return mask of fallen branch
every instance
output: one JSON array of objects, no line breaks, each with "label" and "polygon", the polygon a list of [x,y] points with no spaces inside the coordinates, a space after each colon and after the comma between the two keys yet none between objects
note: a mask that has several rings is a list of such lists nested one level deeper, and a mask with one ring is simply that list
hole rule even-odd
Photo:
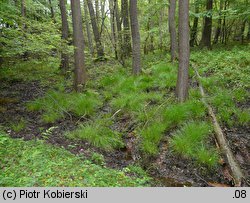
[{"label": "fallen branch", "polygon": [[212,108],[206,101],[205,97],[205,93],[203,87],[201,83],[201,77],[198,72],[196,68],[192,65],[197,77],[200,91],[202,97],[202,101],[207,108],[208,110],[209,116],[210,116],[214,127],[215,133],[215,137],[217,141],[222,152],[226,158],[232,173],[234,179],[235,185],[236,186],[241,186],[242,178],[243,180],[244,176],[236,160],[235,159],[233,154],[227,143],[226,139],[220,126],[218,122],[215,114]]}]

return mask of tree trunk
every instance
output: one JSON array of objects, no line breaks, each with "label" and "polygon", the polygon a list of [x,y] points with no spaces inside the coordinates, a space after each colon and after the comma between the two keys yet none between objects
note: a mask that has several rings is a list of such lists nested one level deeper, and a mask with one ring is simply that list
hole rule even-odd
[{"label": "tree trunk", "polygon": [[122,48],[122,35],[121,30],[122,32],[121,25],[121,21],[120,12],[118,4],[118,0],[114,0],[114,4],[115,8],[114,6],[115,16],[117,29],[118,43],[118,58],[124,66],[124,60]]},{"label": "tree trunk", "polygon": [[215,37],[214,38],[214,42],[212,43],[217,44],[218,43],[220,35],[221,35],[221,29],[222,23],[222,19],[221,14],[222,16],[221,12],[223,8],[223,2],[224,1],[220,0],[220,8],[219,15],[218,24],[216,30]]},{"label": "tree trunk", "polygon": [[205,18],[204,20],[205,20],[204,26],[202,34],[202,38],[200,44],[201,47],[207,47],[209,49],[213,48],[211,46],[211,42],[212,26],[212,12],[211,14],[213,7],[213,0],[207,0],[206,8],[207,12],[209,12]]},{"label": "tree trunk", "polygon": [[114,50],[115,54],[115,58],[118,59],[117,46],[117,40],[116,31],[115,20],[114,5],[114,0],[109,0],[110,17],[111,31],[111,37],[112,43]]},{"label": "tree trunk", "polygon": [[[197,45],[197,39],[198,25],[199,19],[198,17],[194,17],[193,26],[191,32],[190,46],[193,47],[196,45]],[[199,12],[199,5],[197,0],[195,3],[195,14],[198,14]]]},{"label": "tree trunk", "polygon": [[128,0],[122,0],[122,12],[123,28],[123,47],[124,57],[128,57],[130,55],[131,51],[131,38],[129,24],[129,15],[128,4]]},{"label": "tree trunk", "polygon": [[189,74],[188,76],[189,68],[189,59],[190,55],[189,34],[189,0],[182,0],[180,1],[179,2],[179,24],[178,28],[179,32],[179,64],[178,75],[176,92],[177,96],[179,102],[183,102],[187,99],[188,95],[189,81]]},{"label": "tree trunk", "polygon": [[92,27],[94,35],[96,46],[98,58],[102,59],[104,56],[104,52],[103,47],[101,41],[100,34],[98,30],[97,23],[94,10],[92,2],[92,0],[87,0],[89,11],[90,17],[91,19]]},{"label": "tree trunk", "polygon": [[247,21],[248,20],[244,20],[241,27],[241,42],[243,45],[245,37],[244,36],[245,28]]},{"label": "tree trunk", "polygon": [[88,41],[88,47],[90,51],[92,58],[94,55],[94,51],[92,38],[91,33],[89,21],[90,19],[89,20],[89,15],[88,11],[87,4],[84,0],[83,2],[84,10],[84,16],[86,28]]},{"label": "tree trunk", "polygon": [[72,19],[73,23],[73,38],[75,50],[74,49],[75,68],[75,72],[74,89],[78,92],[82,91],[83,88],[86,82],[86,71],[85,66],[84,47],[83,29],[82,24],[82,18],[81,11],[80,0],[71,0]]},{"label": "tree trunk", "polygon": [[[66,41],[68,41],[69,34],[69,30],[67,17],[67,13],[65,4],[65,0],[59,0],[59,4],[61,13],[62,27],[62,39]],[[64,53],[64,51],[62,51],[61,58],[61,63],[60,67],[63,73],[65,74],[69,68],[69,58],[68,54]]]},{"label": "tree trunk", "polygon": [[249,42],[250,38],[250,20],[248,20],[248,28],[247,39]]},{"label": "tree trunk", "polygon": [[100,30],[99,27],[100,17],[99,4],[99,0],[95,0],[95,10],[96,22],[98,30],[99,31]]},{"label": "tree trunk", "polygon": [[138,75],[141,71],[141,61],[140,42],[140,37],[139,28],[138,17],[137,4],[137,0],[130,0],[130,20],[131,24],[132,42],[133,45],[132,50],[132,62],[133,74]]},{"label": "tree trunk", "polygon": [[52,19],[54,23],[56,23],[54,10],[53,6],[51,2],[51,0],[49,0],[49,4],[51,13],[51,19]]},{"label": "tree trunk", "polygon": [[163,8],[160,9],[159,24],[159,49],[162,50],[163,50],[163,30],[162,32],[163,26],[162,27],[163,20],[163,14],[164,16],[163,10],[164,12]]},{"label": "tree trunk", "polygon": [[169,28],[170,36],[170,40],[171,46],[170,44],[171,57],[171,61],[174,62],[177,57],[177,46],[178,48],[177,42],[176,27],[175,18],[176,4],[176,0],[169,0]]}]

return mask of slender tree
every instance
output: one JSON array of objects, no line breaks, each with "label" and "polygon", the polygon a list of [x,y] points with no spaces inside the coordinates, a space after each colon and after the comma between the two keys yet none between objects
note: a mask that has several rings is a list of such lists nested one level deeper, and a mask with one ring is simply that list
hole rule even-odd
[{"label": "slender tree", "polygon": [[130,55],[131,51],[131,38],[129,24],[129,13],[128,4],[128,0],[122,0],[122,12],[123,28],[123,47],[124,57],[128,57]]},{"label": "slender tree", "polygon": [[[61,13],[62,27],[62,39],[66,41],[68,41],[69,33],[68,21],[67,17],[68,18],[66,9],[65,0],[59,0],[59,5]],[[63,51],[61,55],[61,63],[60,67],[63,73],[67,73],[66,72],[69,68],[69,58],[68,54]]]},{"label": "slender tree", "polygon": [[176,92],[177,96],[179,102],[183,102],[187,99],[188,95],[189,82],[189,78],[188,74],[189,70],[189,59],[190,55],[189,34],[189,0],[182,0],[180,1],[179,2],[179,23],[178,27],[179,33],[179,64],[178,75]]},{"label": "slender tree", "polygon": [[77,92],[83,91],[82,90],[86,82],[86,71],[85,66],[84,47],[83,29],[82,24],[82,16],[81,11],[80,0],[71,0],[72,19],[73,25],[73,38],[75,50],[74,50],[75,70],[75,74],[74,87]]},{"label": "slender tree", "polygon": [[[196,45],[197,45],[197,41],[198,25],[199,19],[196,15],[194,18],[193,25],[191,31],[190,42],[190,46],[193,47]],[[198,14],[199,12],[199,5],[197,0],[195,2],[195,13]]]},{"label": "slender tree", "polygon": [[221,0],[220,1],[220,3],[219,16],[217,24],[217,28],[216,29],[213,43],[216,44],[218,43],[220,35],[221,35],[222,18],[223,1]]},{"label": "slender tree", "polygon": [[202,38],[200,44],[201,47],[207,47],[209,49],[213,48],[211,46],[212,24],[212,14],[213,4],[213,0],[208,0],[206,1],[206,5],[207,15],[205,17],[204,21],[205,21],[202,34]]},{"label": "slender tree", "polygon": [[110,18],[111,34],[111,38],[112,44],[114,51],[116,60],[117,58],[118,60],[117,45],[117,36],[116,32],[115,19],[114,1],[115,0],[109,0],[109,6],[110,14]]},{"label": "slender tree", "polygon": [[99,27],[100,17],[99,2],[99,0],[95,0],[95,11],[96,21],[98,30],[99,32]]},{"label": "slender tree", "polygon": [[92,56],[94,56],[94,50],[92,38],[91,34],[89,16],[88,9],[86,1],[83,0],[84,14],[84,19],[87,33],[88,45],[88,47]]},{"label": "slender tree", "polygon": [[170,40],[171,46],[170,44],[171,56],[171,60],[173,63],[177,57],[177,42],[176,27],[175,18],[176,4],[176,0],[169,0],[169,28],[170,36]]},{"label": "slender tree", "polygon": [[139,28],[138,17],[137,4],[137,0],[130,0],[130,6],[129,4],[130,10],[130,19],[131,23],[132,41],[133,46],[132,49],[132,60],[133,74],[138,75],[141,71],[141,60],[140,41],[140,37]]},{"label": "slender tree", "polygon": [[118,58],[124,66],[124,60],[122,48],[122,29],[121,18],[120,11],[119,7],[118,0],[114,0],[114,9],[116,22],[117,32],[118,44],[117,42],[118,48]]},{"label": "slender tree", "polygon": [[97,52],[98,58],[102,59],[104,56],[104,51],[103,46],[101,42],[101,39],[97,24],[96,18],[92,2],[92,0],[87,0],[88,8],[89,8],[89,12],[91,20],[92,27],[94,35],[94,37],[96,45]]}]

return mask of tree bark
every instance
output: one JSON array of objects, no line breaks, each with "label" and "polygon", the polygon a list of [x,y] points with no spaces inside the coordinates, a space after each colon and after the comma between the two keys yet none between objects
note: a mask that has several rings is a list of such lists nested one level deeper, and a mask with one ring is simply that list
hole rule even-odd
[{"label": "tree bark", "polygon": [[138,19],[137,2],[137,0],[130,0],[130,6],[129,4],[130,10],[130,18],[131,24],[132,42],[133,45],[132,50],[132,62],[133,74],[138,75],[141,71],[141,60],[140,41],[140,36]]},{"label": "tree bark", "polygon": [[[62,38],[63,40],[68,41],[69,34],[69,30],[67,16],[68,18],[65,4],[65,0],[59,0],[59,5],[61,13],[62,27]],[[69,68],[69,58],[68,54],[63,51],[61,55],[61,63],[60,67],[63,73],[65,74]]]},{"label": "tree bark", "polygon": [[80,0],[71,0],[72,19],[73,23],[73,38],[75,50],[74,51],[75,68],[75,72],[74,89],[78,92],[82,91],[83,88],[86,82],[86,71],[85,66],[84,47],[83,29],[82,24],[82,18],[81,11]]},{"label": "tree bark", "polygon": [[92,38],[91,33],[89,21],[90,19],[89,20],[89,15],[88,11],[87,4],[84,0],[83,2],[84,10],[84,16],[86,29],[88,41],[88,47],[90,51],[91,56],[93,57],[94,55],[94,51]]},{"label": "tree bark", "polygon": [[[193,25],[192,30],[191,28],[191,33],[190,46],[193,47],[196,45],[197,45],[197,38],[198,26],[199,18],[195,16],[194,18]],[[195,1],[195,14],[198,14],[199,12],[199,6],[198,1]]]},{"label": "tree bark", "polygon": [[128,0],[122,0],[122,12],[123,28],[123,47],[124,57],[126,57],[130,56],[131,50],[131,38],[129,24],[129,15],[128,4]]},{"label": "tree bark", "polygon": [[221,12],[223,8],[223,2],[224,1],[220,0],[220,8],[219,15],[218,24],[216,30],[215,37],[214,38],[214,42],[212,43],[217,44],[218,43],[220,35],[221,35],[221,31],[222,21]]},{"label": "tree bark", "polygon": [[243,45],[245,37],[244,36],[245,28],[247,21],[248,20],[244,20],[241,27],[241,37],[240,35],[241,39],[241,42]]},{"label": "tree bark", "polygon": [[247,39],[249,42],[250,38],[250,20],[248,20],[248,28]]},{"label": "tree bark", "polygon": [[99,27],[100,17],[99,4],[99,0],[95,0],[95,10],[96,22],[98,30],[99,31],[100,30]]},{"label": "tree bark", "polygon": [[204,20],[205,20],[204,26],[202,34],[202,38],[200,44],[201,47],[207,47],[209,49],[213,48],[211,46],[212,24],[212,14],[213,4],[213,0],[207,0],[206,7],[207,12],[209,12],[207,16],[206,16]]},{"label": "tree bark", "polygon": [[189,68],[189,59],[190,55],[189,34],[189,0],[182,0],[180,1],[179,2],[179,24],[178,28],[179,32],[179,64],[178,75],[176,92],[177,98],[179,102],[183,102],[187,99],[188,95],[189,83],[189,74],[188,76]]},{"label": "tree bark", "polygon": [[163,25],[162,27],[164,13],[162,12],[164,11],[162,7],[160,10],[159,22],[159,26],[158,24],[159,28],[159,45],[158,45],[160,50],[163,50],[163,30],[162,32],[163,27]]},{"label": "tree bark", "polygon": [[117,29],[118,43],[118,59],[122,62],[120,63],[124,64],[124,60],[122,48],[122,35],[121,30],[122,32],[121,25],[121,21],[120,12],[118,4],[118,0],[114,0],[114,9],[115,13],[116,25]]},{"label": "tree bark", "polygon": [[117,45],[117,38],[116,31],[115,20],[114,5],[114,0],[109,0],[110,17],[111,31],[111,39],[114,50],[116,60],[117,58],[118,60]]},{"label": "tree bark", "polygon": [[104,56],[104,51],[101,41],[100,34],[98,30],[97,23],[94,10],[92,2],[92,0],[87,0],[88,8],[89,8],[89,12],[91,20],[92,27],[94,35],[96,46],[98,58],[102,59]]},{"label": "tree bark", "polygon": [[178,48],[177,42],[176,27],[175,18],[176,4],[176,0],[169,0],[169,24],[170,40],[170,44],[171,58],[171,62],[174,62],[177,57],[177,46]]}]

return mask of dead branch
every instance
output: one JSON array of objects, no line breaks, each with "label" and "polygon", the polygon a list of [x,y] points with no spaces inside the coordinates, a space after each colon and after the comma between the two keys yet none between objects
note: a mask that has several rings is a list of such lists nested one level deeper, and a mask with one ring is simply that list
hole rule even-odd
[{"label": "dead branch", "polygon": [[194,65],[192,63],[192,66],[195,72],[199,86],[200,92],[202,96],[202,101],[207,108],[208,110],[209,115],[211,118],[214,128],[215,133],[215,137],[223,154],[226,158],[228,164],[230,168],[234,179],[235,185],[236,186],[241,186],[242,178],[243,180],[244,176],[231,150],[220,126],[218,122],[215,114],[212,108],[207,102],[205,98],[205,93],[203,87],[201,83],[201,77],[198,72]]}]

